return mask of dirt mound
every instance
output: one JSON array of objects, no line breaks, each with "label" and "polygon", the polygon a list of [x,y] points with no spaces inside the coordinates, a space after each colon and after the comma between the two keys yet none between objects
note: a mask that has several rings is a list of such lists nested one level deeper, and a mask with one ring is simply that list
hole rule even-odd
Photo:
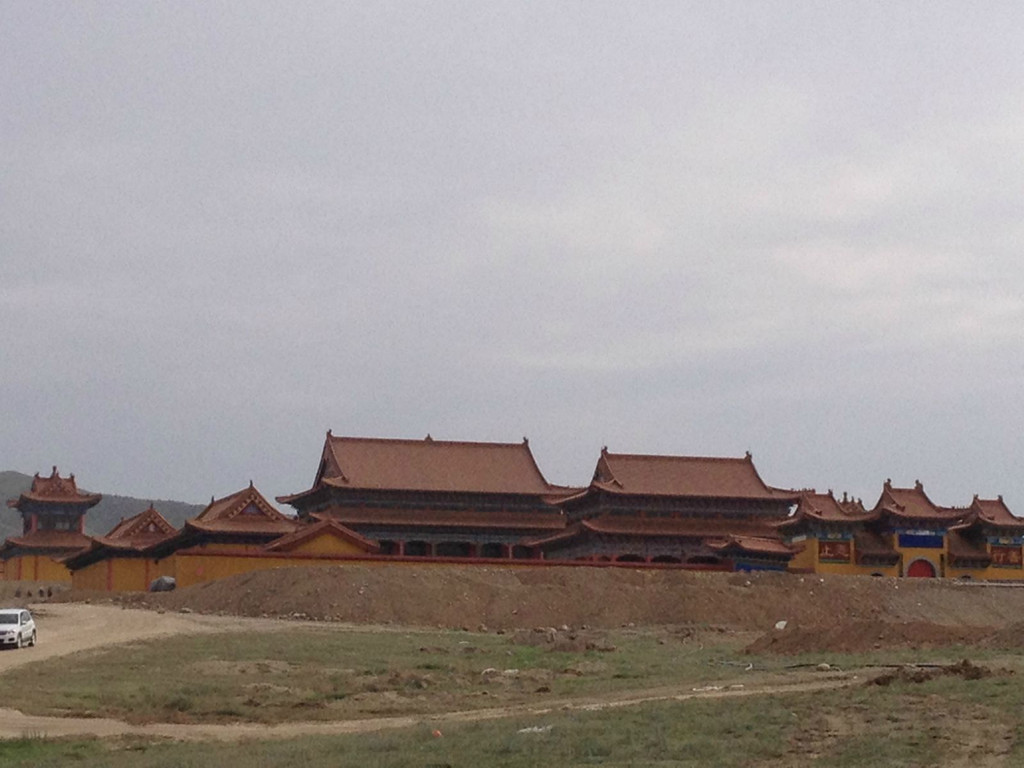
[{"label": "dirt mound", "polygon": [[[965,680],[977,680],[994,675],[992,670],[986,667],[973,664],[968,658],[954,664],[921,666],[915,665],[902,665],[869,681],[867,685],[888,686],[895,682],[914,683],[922,683],[940,677],[948,676],[959,677]],[[1000,671],[999,674],[1008,675],[1013,673],[1009,671]]]},{"label": "dirt mound", "polygon": [[861,653],[883,648],[890,649],[897,648],[920,649],[954,645],[972,645],[990,634],[989,630],[981,630],[970,627],[953,627],[918,621],[900,623],[878,620],[868,621],[842,621],[826,626],[801,627],[789,625],[783,630],[770,630],[745,649],[749,653],[769,653],[789,655],[814,652]]},{"label": "dirt mound", "polygon": [[[287,568],[245,574],[162,594],[110,593],[55,595],[54,599],[114,600],[125,604],[172,610],[384,624],[504,629],[568,626],[575,629],[674,625],[766,631],[782,619],[794,627],[834,627],[849,623],[874,628],[860,634],[902,632],[882,625],[921,622],[941,627],[1005,628],[1024,615],[1024,589],[972,586],[937,580],[905,580],[844,576],[805,576],[777,573],[740,574],[617,568],[496,566],[399,563]],[[950,642],[960,641],[962,635],[949,631]],[[925,639],[941,634],[939,629],[929,629]],[[832,633],[839,644],[846,628]]]},{"label": "dirt mound", "polygon": [[1011,650],[1024,648],[1024,623],[1016,622],[992,632],[989,636],[983,639],[980,644],[985,647]]}]

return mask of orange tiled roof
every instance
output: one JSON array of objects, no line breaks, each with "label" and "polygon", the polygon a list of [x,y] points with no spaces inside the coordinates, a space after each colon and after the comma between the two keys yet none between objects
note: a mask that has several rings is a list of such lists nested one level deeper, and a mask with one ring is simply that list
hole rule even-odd
[{"label": "orange tiled roof", "polygon": [[1002,495],[994,499],[981,499],[975,495],[970,509],[976,516],[979,521],[995,526],[1019,528],[1024,527],[1024,519],[1018,517],[1011,512],[1003,500]]},{"label": "orange tiled roof", "polygon": [[31,533],[10,537],[5,542],[5,548],[18,547],[38,549],[67,550],[75,550],[87,547],[91,542],[90,536],[74,531],[52,530],[38,530]]},{"label": "orange tiled roof", "polygon": [[755,554],[763,554],[791,556],[796,553],[797,549],[788,545],[776,538],[735,535],[730,535],[725,538],[715,541],[710,540],[705,542],[708,547],[722,552],[732,549]]},{"label": "orange tiled roof", "polygon": [[831,490],[824,494],[811,491],[803,492],[800,497],[796,513],[776,523],[781,527],[793,525],[806,519],[828,522],[855,523],[877,519],[880,514],[876,511],[867,512],[858,500],[847,498],[845,494],[842,500],[836,499]]},{"label": "orange tiled roof", "polygon": [[609,453],[605,447],[602,451],[591,486],[612,493],[634,495],[776,500],[797,499],[797,492],[780,490],[767,486],[760,477],[749,453],[744,458],[722,458],[621,454]]},{"label": "orange tiled roof", "polygon": [[213,499],[207,507],[194,519],[187,521],[186,526],[201,531],[245,534],[250,533],[261,535],[276,533],[283,535],[294,531],[298,526],[297,522],[276,510],[250,483],[249,487],[220,499]]},{"label": "orange tiled roof", "polygon": [[151,504],[148,509],[134,516],[122,520],[104,536],[96,537],[96,541],[111,546],[122,548],[142,549],[175,534],[176,530]]},{"label": "orange tiled roof", "polygon": [[967,539],[959,531],[951,531],[948,535],[948,551],[953,561],[969,561],[987,564],[991,563],[991,557],[984,545],[980,545]]},{"label": "orange tiled roof", "polygon": [[350,489],[469,493],[546,495],[564,490],[547,482],[538,468],[527,441],[513,444],[432,440],[430,436],[423,440],[345,437],[335,437],[328,431],[319,471],[311,491],[279,497],[279,501],[288,502],[302,497],[323,485]]},{"label": "orange tiled roof", "polygon": [[936,505],[928,498],[919,480],[913,488],[896,488],[891,485],[891,481],[887,480],[884,485],[882,494],[874,509],[898,517],[914,520],[937,520],[952,523],[960,522],[966,515],[967,510],[955,508],[943,508]]},{"label": "orange tiled roof", "polygon": [[86,504],[90,507],[99,502],[103,497],[99,494],[93,494],[83,493],[78,491],[74,473],[63,479],[59,474],[56,466],[54,466],[50,477],[41,477],[37,472],[34,476],[30,490],[21,494],[18,499],[7,500],[8,507],[19,508],[25,501],[44,502],[66,502],[81,504]]},{"label": "orange tiled roof", "polygon": [[522,542],[527,546],[542,546],[572,539],[588,531],[593,533],[616,536],[637,536],[646,537],[669,536],[701,539],[720,548],[732,544],[742,546],[744,541],[753,546],[763,546],[764,541],[775,542],[791,554],[797,550],[783,543],[770,525],[751,521],[705,520],[698,518],[669,518],[647,519],[608,515],[576,522],[553,534],[538,537]]}]

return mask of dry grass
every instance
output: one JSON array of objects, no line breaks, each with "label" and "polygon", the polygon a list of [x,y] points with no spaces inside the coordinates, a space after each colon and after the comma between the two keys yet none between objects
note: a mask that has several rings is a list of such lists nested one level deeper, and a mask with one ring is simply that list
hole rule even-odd
[{"label": "dry grass", "polygon": [[[519,636],[448,631],[383,631],[312,628],[297,623],[294,631],[263,634],[243,633],[182,636],[70,656],[13,669],[0,678],[7,689],[19,691],[17,707],[30,714],[116,717],[133,721],[201,722],[327,720],[406,714],[419,714],[535,703],[559,698],[670,685],[696,685],[742,674],[746,662],[737,655],[743,638],[691,632],[657,634],[637,631],[590,634],[528,632]],[[733,666],[712,663],[723,656],[739,660]]]},{"label": "dry grass", "polygon": [[106,742],[48,742],[32,739],[0,745],[0,763],[45,768],[73,763],[84,768],[169,768],[174,765],[201,768],[226,765],[322,767],[344,765],[389,768],[412,766],[487,766],[518,768],[540,765],[579,766],[743,766],[852,768],[949,765],[1016,766],[1024,756],[1024,693],[1012,678],[995,676],[978,680],[943,678],[920,684],[898,683],[888,687],[866,686],[853,690],[735,700],[706,700],[651,704],[627,709],[512,719],[445,727],[442,737],[434,737],[429,720],[419,727],[374,735],[306,738],[288,741],[233,744],[181,744],[132,741]]}]

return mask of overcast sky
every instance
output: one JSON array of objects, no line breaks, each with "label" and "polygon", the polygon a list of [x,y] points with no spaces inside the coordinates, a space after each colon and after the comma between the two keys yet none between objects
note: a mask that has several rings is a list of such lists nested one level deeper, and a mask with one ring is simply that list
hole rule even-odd
[{"label": "overcast sky", "polygon": [[749,449],[768,484],[848,491],[873,506],[887,477],[906,486],[919,478],[935,502],[950,505],[1000,494],[1024,516],[1024,259],[1024,7],[1018,2],[510,2],[0,2],[0,470],[75,472],[80,484],[96,491],[200,502],[253,482],[269,497],[309,488],[326,434],[518,442],[525,435],[549,481],[587,483],[600,451],[737,456]]}]

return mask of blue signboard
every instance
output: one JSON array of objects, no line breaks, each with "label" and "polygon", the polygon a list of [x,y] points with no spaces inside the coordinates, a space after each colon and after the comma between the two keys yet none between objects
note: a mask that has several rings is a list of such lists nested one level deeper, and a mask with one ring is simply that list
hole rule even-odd
[{"label": "blue signboard", "polygon": [[783,564],[753,563],[749,562],[737,562],[734,570],[742,572],[767,571],[781,571],[785,570],[787,566]]},{"label": "blue signboard", "polygon": [[901,548],[928,548],[941,549],[943,546],[943,536],[935,534],[915,533],[900,533],[898,536],[898,543]]}]

